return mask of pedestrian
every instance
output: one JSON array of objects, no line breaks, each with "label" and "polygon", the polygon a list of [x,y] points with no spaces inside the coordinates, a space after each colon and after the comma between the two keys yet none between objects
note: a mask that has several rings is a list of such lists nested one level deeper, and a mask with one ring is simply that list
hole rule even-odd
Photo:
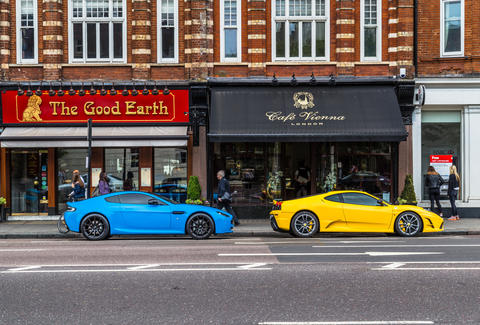
[{"label": "pedestrian", "polygon": [[84,200],[86,192],[85,191],[85,184],[79,173],[74,173],[74,176],[72,182],[72,186],[73,190],[71,194],[72,198],[73,196],[74,201],[77,201]]},{"label": "pedestrian", "polygon": [[133,173],[132,171],[128,171],[127,175],[127,179],[124,180],[123,187],[124,191],[132,191],[134,188],[133,177]]},{"label": "pedestrian", "polygon": [[428,189],[429,193],[429,197],[431,204],[431,211],[434,212],[434,201],[436,202],[439,212],[439,216],[443,218],[442,208],[439,201],[440,195],[440,187],[444,182],[442,177],[438,174],[433,166],[429,166],[427,170],[427,174],[426,176],[425,183]]},{"label": "pedestrian", "polygon": [[229,181],[225,177],[225,171],[221,170],[217,172],[217,179],[219,180],[218,187],[218,192],[217,205],[218,209],[226,208],[224,209],[233,216],[233,220],[235,225],[239,225],[239,221],[237,216],[230,205],[231,201],[231,197],[230,186]]},{"label": "pedestrian", "polygon": [[296,192],[296,197],[302,197],[307,195],[308,193],[308,186],[310,182],[310,172],[308,168],[305,165],[303,161],[301,161],[297,170],[295,171],[294,178],[296,182],[297,191]]},{"label": "pedestrian", "polygon": [[98,189],[98,195],[103,195],[107,194],[111,192],[109,184],[109,179],[104,171],[103,170],[100,174],[99,178]]},{"label": "pedestrian", "polygon": [[450,218],[449,216],[448,220],[459,220],[460,218],[459,219],[457,208],[455,202],[457,199],[458,192],[459,188],[460,177],[457,171],[456,165],[452,165],[450,168],[450,172],[448,184],[448,195],[451,205],[452,212]]}]

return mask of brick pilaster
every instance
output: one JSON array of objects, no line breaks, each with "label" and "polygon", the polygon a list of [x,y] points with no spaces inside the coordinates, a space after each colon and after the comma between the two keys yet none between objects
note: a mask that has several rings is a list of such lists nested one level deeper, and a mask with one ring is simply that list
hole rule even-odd
[{"label": "brick pilaster", "polygon": [[413,78],[413,44],[414,22],[413,12],[414,6],[414,0],[397,0],[397,9],[398,13],[397,24],[397,32],[398,36],[397,43],[397,64],[398,68],[405,67],[409,78]]},{"label": "brick pilaster", "polygon": [[61,68],[61,64],[63,61],[63,27],[63,19],[62,0],[42,0],[42,15],[38,23],[42,25],[43,35],[39,33],[39,37],[43,38],[39,41],[43,42],[43,52],[39,54],[39,63],[43,63],[43,80],[56,80],[61,79],[62,73]]},{"label": "brick pilaster", "polygon": [[152,12],[152,4],[150,0],[137,0],[132,3],[132,45],[131,49],[132,53],[133,69],[133,79],[150,79],[150,63],[152,59],[151,46]]},{"label": "brick pilaster", "polygon": [[355,26],[356,22],[355,17],[355,0],[336,0],[336,15],[335,19],[336,29],[336,51],[335,56],[337,64],[337,75],[354,75],[355,49]]},{"label": "brick pilaster", "polygon": [[10,16],[11,14],[9,0],[0,0],[0,80],[7,80],[9,77],[9,65],[11,53],[10,50],[11,33],[10,32]]},{"label": "brick pilaster", "polygon": [[265,61],[267,61],[266,26],[267,17],[266,8],[266,0],[247,0],[247,53],[249,65],[249,69],[248,71],[249,75],[265,75],[266,69]]},{"label": "brick pilaster", "polygon": [[395,75],[398,73],[397,68],[397,52],[398,46],[397,42],[398,38],[398,32],[397,28],[398,24],[398,9],[397,4],[398,6],[397,0],[388,0],[388,6],[387,11],[388,9],[387,15],[388,19],[386,28],[388,32],[387,55],[388,60],[390,63],[389,69],[391,74]]}]

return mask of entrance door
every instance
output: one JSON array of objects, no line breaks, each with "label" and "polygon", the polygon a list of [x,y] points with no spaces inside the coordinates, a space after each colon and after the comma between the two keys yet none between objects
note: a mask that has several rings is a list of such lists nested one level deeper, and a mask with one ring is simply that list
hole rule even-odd
[{"label": "entrance door", "polygon": [[48,212],[48,172],[47,168],[48,164],[48,150],[12,150],[11,155],[11,206],[12,214],[36,214]]}]

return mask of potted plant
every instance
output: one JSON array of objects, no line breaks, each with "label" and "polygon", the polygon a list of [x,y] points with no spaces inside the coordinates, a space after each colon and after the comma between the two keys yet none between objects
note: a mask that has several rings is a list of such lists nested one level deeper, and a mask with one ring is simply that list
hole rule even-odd
[{"label": "potted plant", "polygon": [[413,179],[412,175],[406,175],[404,188],[399,199],[398,200],[399,204],[417,205],[416,196],[413,184]]},{"label": "potted plant", "polygon": [[0,197],[0,222],[5,221],[6,221],[6,211],[5,206],[7,202],[5,198],[4,197]]},{"label": "potted plant", "polygon": [[201,197],[201,187],[197,176],[190,176],[187,188],[187,198],[185,202],[185,203],[190,204],[200,204],[198,205],[204,204],[204,200]]}]

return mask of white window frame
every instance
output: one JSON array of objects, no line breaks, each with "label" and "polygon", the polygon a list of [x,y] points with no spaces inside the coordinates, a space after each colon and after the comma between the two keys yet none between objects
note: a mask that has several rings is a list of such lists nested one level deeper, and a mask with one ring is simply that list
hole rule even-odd
[{"label": "white window frame", "polygon": [[[441,57],[455,57],[464,55],[464,43],[465,21],[464,4],[464,0],[440,0],[440,40],[440,53]],[[461,51],[447,52],[444,51],[445,31],[445,12],[444,8],[446,3],[453,2],[457,2],[460,1],[461,11]]]},{"label": "white window frame", "polygon": [[179,28],[178,19],[178,0],[174,0],[174,58],[162,58],[162,38],[161,27],[162,29],[161,22],[161,6],[162,0],[157,0],[157,59],[158,63],[178,63],[179,52],[178,47],[178,32]]},{"label": "white window frame", "polygon": [[220,52],[221,62],[241,62],[241,30],[242,23],[241,10],[241,0],[236,0],[237,6],[237,23],[235,27],[228,26],[227,29],[237,29],[237,55],[235,58],[231,57],[225,57],[225,37],[224,14],[224,4],[225,0],[220,0]]},{"label": "white window frame", "polygon": [[16,38],[17,60],[17,64],[38,64],[38,13],[37,0],[33,0],[33,4],[34,16],[33,14],[34,22],[34,27],[33,25],[34,33],[34,59],[22,59],[22,51],[21,46],[22,48],[21,25],[21,0],[16,0]]},{"label": "white window frame", "polygon": [[[376,0],[377,11],[376,23],[374,26],[373,24],[365,25],[365,0],[361,0],[360,3],[361,12],[360,23],[360,54],[361,61],[381,61],[382,59],[382,0]],[[376,56],[365,56],[364,52],[365,48],[365,37],[364,33],[365,31],[365,27],[376,27]]]},{"label": "white window frame", "polygon": [[[126,36],[127,28],[127,10],[126,1],[122,0],[122,7],[123,9],[121,18],[115,17],[86,17],[86,1],[83,1],[82,18],[73,17],[73,0],[68,0],[68,34],[69,32],[68,41],[69,63],[127,63],[127,34]],[[88,22],[93,23],[109,23],[109,33],[110,37],[109,42],[109,53],[112,53],[112,58],[99,58],[91,59],[87,58],[87,30],[86,26]],[[83,59],[74,58],[73,39],[73,23],[83,23]],[[113,58],[113,57],[113,23],[122,22],[122,58]],[[109,0],[109,11],[110,15],[113,15],[113,1]],[[99,49],[100,37],[97,37],[97,50]],[[97,24],[97,36],[99,26]]]},{"label": "white window frame", "polygon": [[[286,62],[293,61],[303,61],[307,62],[316,61],[330,61],[330,0],[325,0],[325,16],[316,16],[315,0],[311,0],[312,4],[311,6],[313,15],[309,16],[289,16],[289,0],[285,0],[285,16],[276,18],[276,0],[271,0],[271,10],[272,14],[271,19],[271,27],[272,61]],[[302,22],[312,22],[312,57],[302,57],[302,43],[303,39],[302,26]],[[290,57],[290,46],[289,23],[292,22],[299,22],[299,57]],[[325,56],[320,57],[316,56],[316,46],[314,46],[316,38],[316,29],[314,25],[317,22],[325,22]],[[285,22],[285,57],[276,57],[276,22]]]}]

